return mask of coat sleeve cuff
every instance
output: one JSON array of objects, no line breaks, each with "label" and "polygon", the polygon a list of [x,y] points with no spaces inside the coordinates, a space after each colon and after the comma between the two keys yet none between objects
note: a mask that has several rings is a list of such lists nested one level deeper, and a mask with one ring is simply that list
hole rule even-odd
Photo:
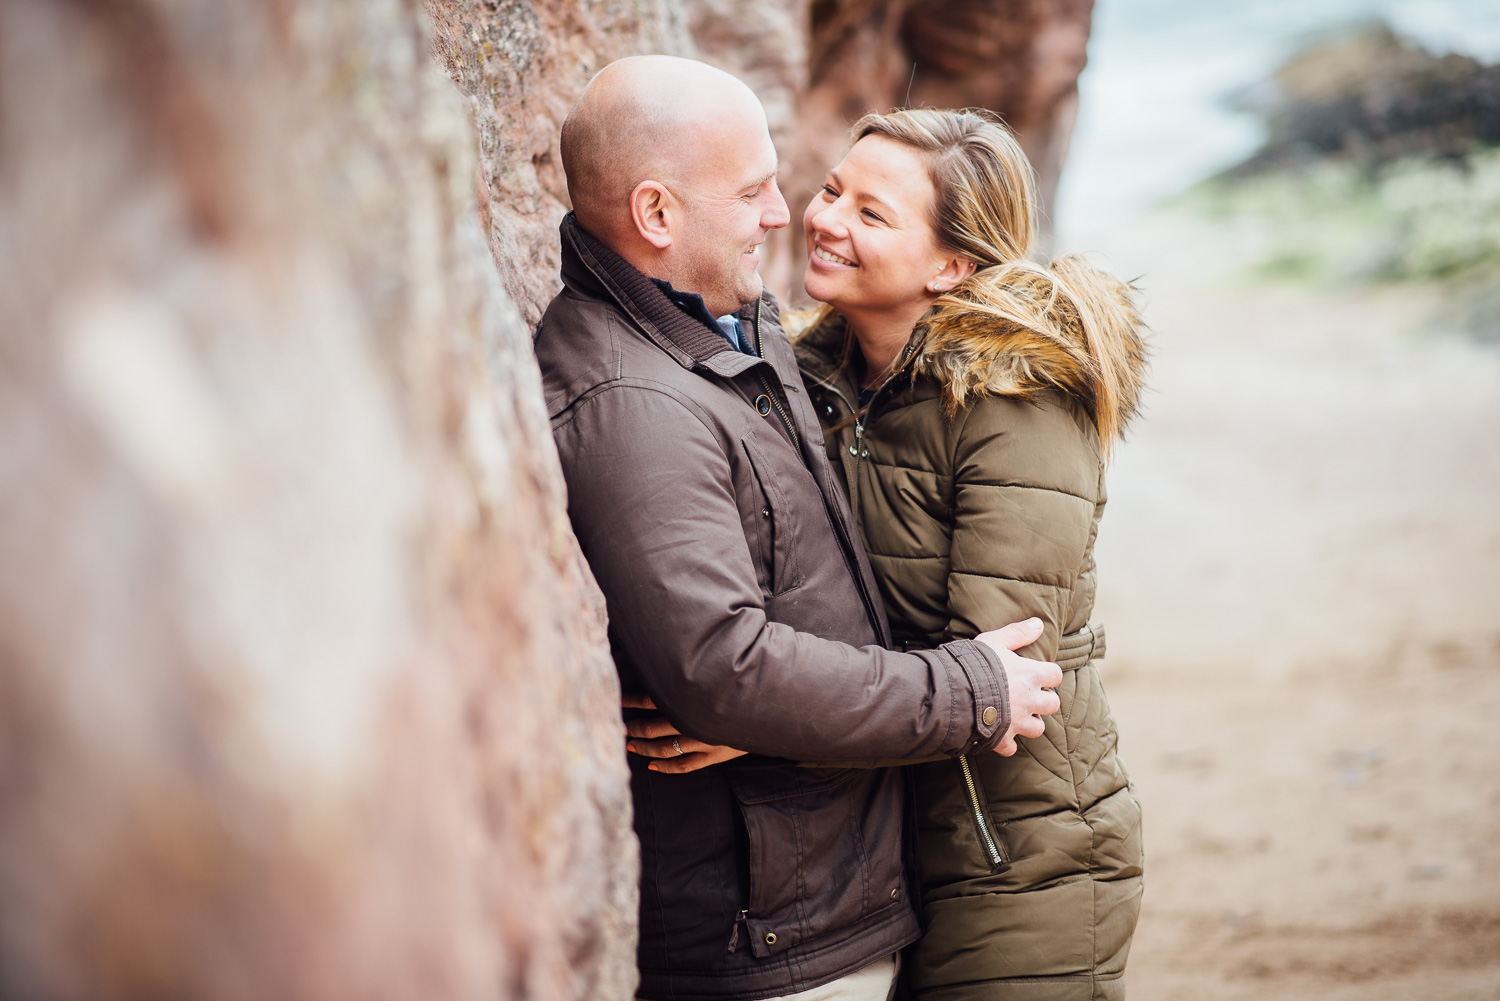
[{"label": "coat sleeve cuff", "polygon": [[[972,699],[971,733],[962,753],[978,753],[993,750],[1011,727],[1011,715],[1006,672],[997,654],[984,645],[973,640],[960,640],[944,645],[958,662],[968,680]],[[961,728],[965,721],[957,718],[955,725]]]}]

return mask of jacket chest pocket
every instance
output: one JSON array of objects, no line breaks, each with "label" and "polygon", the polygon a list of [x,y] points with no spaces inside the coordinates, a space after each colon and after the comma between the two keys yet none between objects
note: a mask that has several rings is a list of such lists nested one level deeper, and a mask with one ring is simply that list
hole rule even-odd
[{"label": "jacket chest pocket", "polygon": [[805,768],[789,765],[737,769],[730,780],[748,835],[750,892],[741,916],[753,956],[766,958],[895,905],[906,896],[901,848],[901,785],[895,770]]},{"label": "jacket chest pocket", "polygon": [[779,478],[783,475],[796,475],[801,469],[779,474],[764,446],[747,434],[741,441],[754,478],[751,508],[747,519],[752,525],[746,536],[754,541],[758,550],[758,576],[762,587],[769,596],[778,596],[801,585],[803,580],[798,561],[797,520],[791,509],[786,488]]}]

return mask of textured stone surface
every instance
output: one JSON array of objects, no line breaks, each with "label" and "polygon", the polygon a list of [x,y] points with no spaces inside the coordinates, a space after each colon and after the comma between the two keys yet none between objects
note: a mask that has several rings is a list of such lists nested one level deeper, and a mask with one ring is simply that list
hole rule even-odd
[{"label": "textured stone surface", "polygon": [[[392,0],[0,0],[0,752],[0,998],[630,998],[636,871],[613,672],[606,653],[601,604],[569,532],[526,327],[501,291],[475,208],[476,140],[463,99],[433,67],[419,8]],[[517,20],[505,44],[533,45],[537,33]]]},{"label": "textured stone surface", "polygon": [[470,100],[479,135],[479,171],[476,177],[485,227],[505,286],[528,324],[534,327],[547,303],[560,288],[557,226],[570,205],[558,152],[558,136],[563,119],[594,72],[617,57],[652,52],[694,55],[681,0],[604,0],[585,4],[558,0],[424,0],[434,28],[433,51],[442,67]]}]

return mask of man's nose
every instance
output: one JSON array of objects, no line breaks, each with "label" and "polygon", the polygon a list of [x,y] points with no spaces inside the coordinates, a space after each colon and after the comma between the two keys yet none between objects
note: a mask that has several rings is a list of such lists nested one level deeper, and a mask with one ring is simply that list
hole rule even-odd
[{"label": "man's nose", "polygon": [[790,213],[788,205],[773,177],[769,191],[770,201],[763,213],[761,224],[763,228],[770,230],[782,228],[788,225],[790,221]]}]

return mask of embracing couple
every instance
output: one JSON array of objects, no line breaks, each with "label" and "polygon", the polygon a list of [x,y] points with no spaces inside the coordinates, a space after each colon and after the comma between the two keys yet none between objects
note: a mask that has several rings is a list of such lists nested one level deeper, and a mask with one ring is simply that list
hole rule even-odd
[{"label": "embracing couple", "polygon": [[1140,810],[1122,764],[1096,664],[1103,636],[1089,621],[1096,583],[1091,551],[1104,502],[1103,461],[1136,407],[1144,356],[1130,288],[1073,257],[1037,265],[1032,171],[1011,133],[988,112],[921,110],[866,116],[804,215],[807,293],[822,304],[791,341],[757,271],[761,241],[790,220],[762,105],[741,81],[698,62],[651,55],[613,62],[595,77],[564,124],[561,149],[574,211],[561,224],[563,289],[548,308],[534,341],[577,537],[607,600],[610,642],[626,696],[635,827],[641,846],[639,997],[653,1001],[754,1001],[758,999],[1118,999],[1141,892]]}]

